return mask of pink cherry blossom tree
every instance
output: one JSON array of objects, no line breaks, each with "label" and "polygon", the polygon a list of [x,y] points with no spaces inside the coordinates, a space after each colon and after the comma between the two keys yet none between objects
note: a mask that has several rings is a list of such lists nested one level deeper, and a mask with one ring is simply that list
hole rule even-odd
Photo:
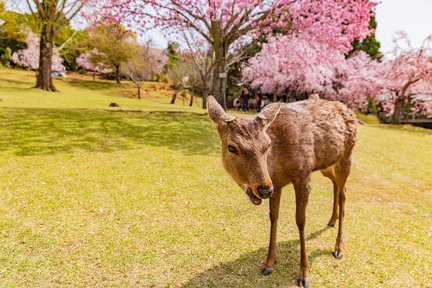
[{"label": "pink cherry blossom tree", "polygon": [[373,100],[382,92],[386,82],[384,78],[385,70],[385,66],[377,61],[370,58],[369,55],[362,51],[358,51],[352,56],[334,64],[335,77],[332,80],[332,90],[328,91],[328,94],[324,94],[327,99],[332,100],[337,100],[342,102],[353,109],[359,111],[366,111],[368,104],[368,99],[370,96]]},{"label": "pink cherry blossom tree", "polygon": [[432,105],[432,35],[426,38],[421,47],[417,49],[413,48],[405,32],[399,32],[394,39],[395,45],[392,57],[394,59],[386,62],[386,73],[384,76],[387,82],[385,86],[384,93],[380,96],[379,100],[387,114],[391,116],[391,123],[401,123],[404,111],[410,110],[416,113],[422,114],[432,119],[431,107]]},{"label": "pink cherry blossom tree", "polygon": [[351,42],[356,38],[366,37],[370,32],[368,25],[375,2],[367,0],[329,0],[325,1],[303,0],[296,1],[290,0],[271,0],[267,1],[257,0],[204,0],[110,0],[112,1],[101,1],[105,13],[99,14],[106,19],[121,21],[131,25],[139,24],[143,29],[157,27],[162,27],[168,32],[181,31],[187,27],[192,29],[214,51],[215,59],[212,84],[212,93],[226,109],[226,75],[228,67],[227,55],[237,43],[262,35],[270,34],[276,29],[285,33],[301,31],[305,37],[323,42],[332,47],[340,50],[347,51],[351,49]]},{"label": "pink cherry blossom tree", "polygon": [[335,76],[335,72],[333,68],[334,64],[343,61],[343,54],[325,44],[310,40],[302,35],[288,35],[286,36],[269,38],[268,43],[264,44],[261,51],[255,57],[251,58],[248,64],[243,71],[244,80],[250,83],[254,88],[258,88],[263,93],[274,93],[279,94],[287,90],[298,92],[304,92],[309,93],[316,91],[322,94],[327,93],[332,87],[332,80]]},{"label": "pink cherry blossom tree", "polygon": [[[40,61],[39,60],[40,52],[39,46],[40,40],[38,36],[33,32],[29,29],[26,29],[21,32],[27,35],[26,38],[27,49],[19,50],[12,55],[12,62],[17,65],[26,68],[37,71],[39,70]],[[53,53],[51,63],[51,71],[63,72],[66,70],[62,63],[63,61],[57,48],[53,48]]]},{"label": "pink cherry blossom tree", "polygon": [[382,65],[376,61],[372,60],[367,54],[361,51],[356,53],[349,58],[345,57],[344,50],[330,46],[326,43],[311,40],[307,35],[288,35],[286,36],[270,38],[268,43],[263,45],[261,52],[249,61],[243,71],[243,77],[246,82],[263,93],[269,94],[273,93],[280,94],[287,91],[299,94],[310,94],[314,92],[319,93],[321,97],[331,100],[338,100],[357,110],[363,110],[367,108],[367,97],[377,95],[381,90],[383,84],[381,80],[383,72]]},{"label": "pink cherry blossom tree", "polygon": [[107,58],[105,54],[101,52],[99,52],[95,47],[94,49],[81,54],[76,60],[77,65],[81,68],[87,71],[93,72],[93,81],[95,81],[96,72],[97,73],[108,73],[112,72],[112,70],[109,66],[104,60]]}]

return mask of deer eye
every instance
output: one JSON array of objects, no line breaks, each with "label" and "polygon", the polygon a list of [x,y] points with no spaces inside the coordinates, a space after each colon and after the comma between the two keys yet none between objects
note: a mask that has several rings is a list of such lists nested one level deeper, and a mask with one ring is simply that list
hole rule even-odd
[{"label": "deer eye", "polygon": [[233,153],[237,155],[239,154],[237,148],[231,145],[228,145],[228,148],[229,152]]}]

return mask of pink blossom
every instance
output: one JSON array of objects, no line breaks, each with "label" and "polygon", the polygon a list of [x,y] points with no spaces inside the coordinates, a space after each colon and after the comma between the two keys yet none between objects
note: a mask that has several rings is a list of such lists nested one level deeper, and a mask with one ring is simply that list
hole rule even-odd
[{"label": "pink blossom", "polygon": [[206,1],[200,0],[98,0],[93,1],[94,13],[85,12],[85,15],[90,22],[122,23],[129,29],[133,28],[139,33],[155,27],[170,30],[180,31],[185,27],[191,28],[210,43],[214,37],[212,27],[219,26],[230,44],[238,40],[243,41],[249,38],[267,34],[276,28],[287,30],[307,36],[320,42],[326,42],[330,47],[349,52],[353,40],[357,38],[363,38],[372,33],[368,26],[371,15],[373,15],[376,2],[367,0],[328,0],[324,1],[304,0],[295,1],[289,0],[273,0],[269,1],[255,0],[210,0]]},{"label": "pink blossom", "polygon": [[384,108],[388,115],[392,115],[395,108],[396,101],[401,101],[405,103],[413,103],[412,111],[430,118],[432,117],[432,111],[431,107],[432,103],[432,35],[426,38],[422,46],[418,49],[413,48],[405,32],[399,32],[394,39],[395,47],[392,53],[392,59],[388,60],[384,63],[386,72],[384,76],[385,82],[383,94],[379,96],[378,100]]},{"label": "pink blossom", "polygon": [[[40,43],[40,38],[33,32],[29,29],[20,32],[27,34],[26,39],[27,49],[19,50],[12,55],[12,62],[19,66],[33,70],[37,70],[39,67],[39,63],[40,51],[39,47]],[[66,70],[62,63],[63,61],[58,50],[54,46],[53,50],[52,61],[52,71],[57,71],[62,72],[66,71]]]},{"label": "pink blossom", "polygon": [[112,72],[112,70],[109,66],[109,65],[102,60],[106,58],[106,56],[104,53],[100,52],[95,48],[91,51],[88,51],[80,55],[76,60],[77,65],[81,68],[88,71],[102,73],[108,73]]},{"label": "pink blossom", "polygon": [[338,100],[357,110],[364,110],[367,106],[367,97],[377,95],[381,90],[383,84],[380,80],[383,73],[382,67],[378,62],[371,60],[365,52],[359,52],[347,60],[344,53],[336,48],[320,42],[311,40],[309,36],[299,35],[291,35],[277,38],[270,38],[268,43],[263,46],[262,51],[249,61],[243,72],[244,80],[264,93],[281,93],[286,90],[301,93],[307,93],[318,92],[322,97],[332,100]]}]

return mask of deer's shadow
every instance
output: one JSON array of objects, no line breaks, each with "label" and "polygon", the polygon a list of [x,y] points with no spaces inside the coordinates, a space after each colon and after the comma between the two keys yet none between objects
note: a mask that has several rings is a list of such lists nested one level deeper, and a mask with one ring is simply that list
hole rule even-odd
[{"label": "deer's shadow", "polygon": [[[243,254],[238,259],[229,262],[221,263],[214,267],[200,273],[196,275],[181,287],[183,288],[196,287],[290,287],[295,285],[298,276],[300,253],[300,245],[298,240],[289,240],[291,241],[278,242],[277,259],[277,263],[275,266],[275,272],[269,276],[264,276],[260,274],[261,263],[265,258],[267,254],[267,246],[254,251]],[[315,259],[322,256],[332,257],[330,246],[328,250],[317,249],[308,255],[309,262],[312,268]],[[329,228],[324,228],[309,235],[306,240],[311,240],[317,237]]]}]

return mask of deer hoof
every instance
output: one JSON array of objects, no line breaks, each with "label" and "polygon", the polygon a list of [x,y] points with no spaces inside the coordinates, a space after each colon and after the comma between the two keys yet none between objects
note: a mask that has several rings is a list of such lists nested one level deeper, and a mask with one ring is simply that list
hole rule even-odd
[{"label": "deer hoof", "polygon": [[332,253],[335,258],[339,260],[341,260],[343,256],[341,252],[334,251],[333,253]]},{"label": "deer hoof", "polygon": [[307,288],[310,286],[310,282],[309,279],[307,279],[299,278],[297,282],[298,287],[303,287]]},{"label": "deer hoof", "polygon": [[326,225],[329,227],[335,227],[335,223],[330,222]]},{"label": "deer hoof", "polygon": [[260,271],[262,275],[267,276],[273,273],[273,269],[272,268],[263,267]]}]

